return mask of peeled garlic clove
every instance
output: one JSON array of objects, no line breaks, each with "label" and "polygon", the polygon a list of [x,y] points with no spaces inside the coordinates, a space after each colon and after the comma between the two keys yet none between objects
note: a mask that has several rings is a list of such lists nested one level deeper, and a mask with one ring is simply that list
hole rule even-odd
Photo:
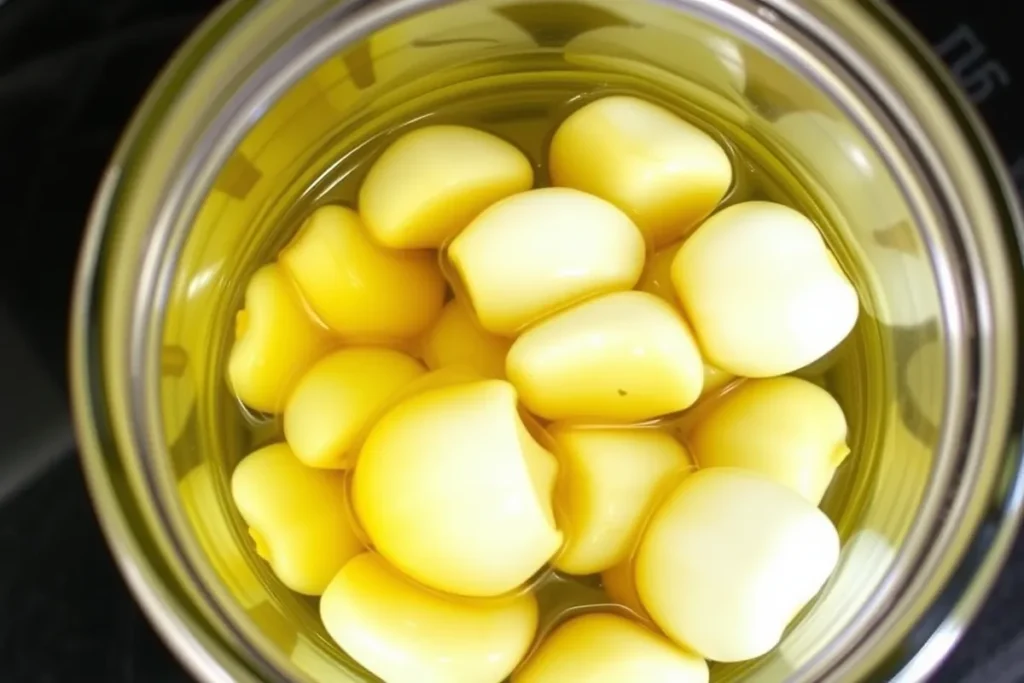
[{"label": "peeled garlic clove", "polygon": [[535,598],[528,592],[507,600],[482,603],[443,596],[414,585],[373,553],[364,553],[349,561],[333,580],[320,601],[320,613],[327,632],[345,652],[373,674],[388,683],[499,683],[507,678],[530,648],[537,627],[538,610]]},{"label": "peeled garlic clove", "polygon": [[178,493],[182,506],[196,538],[218,577],[238,603],[248,611],[269,599],[268,590],[251,564],[243,547],[235,541],[234,516],[224,509],[223,501],[214,472],[217,463],[210,459],[202,462],[178,481]]},{"label": "peeled garlic clove", "polygon": [[[672,264],[683,242],[679,241],[656,251],[647,259],[644,270],[636,289],[656,295],[673,306],[679,306],[678,297],[671,279],[671,270]],[[733,375],[706,363],[704,367],[704,382],[703,395],[716,391],[733,379]]]},{"label": "peeled garlic clove", "polygon": [[578,189],[606,199],[626,212],[643,232],[649,244],[656,249],[680,238],[717,206],[731,186],[733,172],[730,160],[724,149],[708,134],[660,106],[630,96],[609,96],[584,106],[563,122],[554,135],[549,156],[549,167],[553,185]]},{"label": "peeled garlic clove", "polygon": [[459,301],[454,300],[448,303],[424,340],[422,351],[422,356],[428,367],[434,370],[446,367],[463,366],[478,374],[482,378],[504,378],[505,359],[511,343],[508,339],[494,335],[484,330],[475,319],[471,310]]},{"label": "peeled garlic clove", "polygon": [[627,559],[659,493],[694,465],[680,443],[661,430],[640,428],[600,429],[587,427],[557,426],[548,430],[559,447],[560,470],[563,483],[566,544],[552,563],[556,569],[569,574],[584,575],[599,573]]},{"label": "peeled garlic clove", "polygon": [[674,306],[678,305],[678,299],[671,278],[671,267],[677,253],[682,245],[681,241],[672,244],[656,251],[648,257],[641,278],[637,285],[637,289],[656,295]]},{"label": "peeled garlic clove", "polygon": [[682,410],[694,403],[701,393],[703,380],[702,360],[695,341],[685,321],[669,304],[648,293],[631,291],[610,294],[587,301],[552,317],[524,332],[512,345],[506,363],[507,376],[520,392],[521,399],[531,412],[551,420],[575,418],[624,422],[638,422]]},{"label": "peeled garlic clove", "polygon": [[[675,307],[679,305],[678,299],[671,278],[671,267],[677,253],[682,245],[680,241],[657,251],[648,258],[641,278],[637,286],[639,290],[653,294]],[[702,395],[707,395],[720,389],[734,379],[733,375],[705,362],[704,367],[704,383]]]},{"label": "peeled garlic clove", "polygon": [[769,478],[798,492],[815,506],[820,502],[837,468],[850,451],[846,443],[847,425],[842,409],[829,393],[810,382],[792,376],[746,381],[723,396],[698,420],[690,433],[688,442],[700,467],[736,467],[758,471]]},{"label": "peeled garlic clove", "polygon": [[738,376],[765,377],[789,373],[816,360],[838,345],[852,330],[859,313],[857,292],[836,262],[814,224],[802,214],[785,206],[760,200],[729,206],[705,221],[681,247],[672,266],[672,279],[684,310],[710,363]]},{"label": "peeled garlic clove", "polygon": [[479,215],[449,246],[448,255],[462,282],[481,325],[495,334],[511,336],[527,325],[553,312],[593,295],[631,289],[639,279],[645,258],[643,238],[631,220],[621,211],[602,199],[572,189],[546,188],[515,195],[496,204]]},{"label": "peeled garlic clove", "polygon": [[589,683],[621,683],[629,681],[688,683],[707,683],[709,676],[708,665],[703,659],[678,647],[663,637],[621,616],[603,613],[592,613],[573,618],[558,627],[512,678],[513,683],[564,683],[568,681],[585,681]]},{"label": "peeled garlic clove", "polygon": [[343,565],[363,549],[349,520],[346,501],[347,492],[343,473],[312,469],[300,463],[286,444],[274,444],[254,452],[242,460],[233,473],[231,484],[233,499],[255,542],[257,553],[268,562],[276,575],[289,588],[305,595],[320,595]]},{"label": "peeled garlic clove", "polygon": [[469,384],[485,379],[477,373],[463,365],[455,365],[428,372],[400,389],[389,399],[385,412],[391,408],[408,399],[428,391],[454,386]]},{"label": "peeled garlic clove", "polygon": [[244,307],[236,316],[236,337],[228,361],[228,379],[234,395],[250,408],[269,413],[281,410],[291,388],[309,366],[329,349],[328,333],[309,318],[293,285],[277,265],[268,265],[259,269],[252,277],[246,289]]},{"label": "peeled garlic clove", "polygon": [[419,129],[406,134],[390,145],[370,169],[360,190],[359,209],[370,235],[381,245],[397,249],[439,248],[463,229],[483,210],[503,198],[530,189],[533,183],[533,169],[529,159],[513,145],[489,133],[466,127],[450,125],[437,125]]},{"label": "peeled garlic clove", "polygon": [[685,478],[654,515],[645,530],[635,558],[635,579],[639,597],[653,620],[675,642],[713,661],[734,662],[762,656],[778,643],[786,626],[822,587],[837,563],[840,540],[829,518],[794,491],[754,472],[731,468],[702,469]]},{"label": "peeled garlic clove", "polygon": [[600,573],[603,590],[612,601],[631,610],[640,617],[649,618],[645,609],[642,604],[636,590],[632,562],[630,558]]},{"label": "peeled garlic clove", "polygon": [[319,361],[305,373],[289,397],[284,412],[284,432],[286,440],[300,461],[311,467],[342,469],[351,465],[354,443],[367,429],[369,421],[383,409],[391,396],[425,372],[423,366],[412,358],[400,352],[382,348],[350,348],[337,351]]},{"label": "peeled garlic clove", "polygon": [[353,493],[358,517],[376,549],[402,572],[427,586],[453,594],[472,596],[495,596],[517,589],[542,567],[562,545],[562,535],[556,527],[552,507],[557,464],[553,456],[535,441],[518,416],[516,390],[505,381],[487,380],[447,386],[425,391],[400,402],[380,419],[366,438],[355,467]]},{"label": "peeled garlic clove", "polygon": [[776,651],[777,656],[796,671],[820,652],[820,643],[832,641],[849,628],[850,619],[859,608],[874,599],[888,577],[898,556],[895,538],[890,531],[880,532],[862,526],[844,541],[837,569],[822,590],[821,598],[803,614],[793,628],[789,630]]},{"label": "peeled garlic clove", "polygon": [[419,251],[391,251],[372,243],[367,236],[358,215],[349,209],[338,206],[324,206],[314,212],[279,256],[279,261],[294,279],[310,307],[328,327],[350,340],[369,341],[404,339],[420,334],[433,322],[443,306],[446,287],[435,253]]},{"label": "peeled garlic clove", "polygon": [[703,376],[704,380],[703,385],[702,395],[708,395],[724,387],[733,380],[735,376],[727,372],[705,362],[703,366]]}]

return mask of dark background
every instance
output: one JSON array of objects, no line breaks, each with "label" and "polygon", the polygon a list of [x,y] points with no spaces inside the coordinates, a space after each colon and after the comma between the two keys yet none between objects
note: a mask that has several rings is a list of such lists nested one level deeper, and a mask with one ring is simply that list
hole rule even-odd
[{"label": "dark background", "polygon": [[[98,530],[76,459],[65,390],[67,311],[74,264],[87,209],[104,165],[132,109],[176,46],[216,3],[212,0],[0,0],[0,395],[0,594],[0,681],[15,683],[91,681],[163,683],[189,680],[156,637],[127,592]],[[975,0],[943,4],[896,2],[945,59],[992,127],[1017,180],[1024,181],[1024,53],[1003,0]],[[977,621],[935,680],[1001,683],[1024,680],[1024,544],[1018,543],[1010,563]]]}]

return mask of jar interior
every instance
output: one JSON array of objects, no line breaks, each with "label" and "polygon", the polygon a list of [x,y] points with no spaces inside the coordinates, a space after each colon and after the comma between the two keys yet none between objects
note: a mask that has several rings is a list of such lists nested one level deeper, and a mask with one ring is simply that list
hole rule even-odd
[{"label": "jar interior", "polygon": [[813,82],[753,43],[655,2],[539,2],[473,0],[448,4],[396,22],[335,54],[289,88],[270,109],[252,114],[255,122],[205,195],[179,261],[165,310],[160,386],[163,427],[181,504],[195,542],[220,582],[218,594],[244,610],[243,629],[294,667],[289,675],[317,680],[374,680],[330,641],[319,621],[316,601],[284,589],[259,557],[229,497],[232,468],[250,451],[281,438],[279,421],[246,413],[228,391],[224,369],[245,284],[257,267],[272,260],[313,206],[336,202],[355,207],[355,187],[373,159],[397,134],[422,123],[457,122],[489,130],[517,144],[538,164],[546,154],[544,137],[578,101],[613,93],[634,94],[671,108],[725,142],[736,163],[737,179],[725,203],[761,198],[793,205],[810,214],[861,294],[862,309],[856,329],[838,349],[798,374],[824,386],[837,398],[849,420],[851,455],[840,469],[822,505],[839,530],[844,545],[839,567],[819,596],[792,625],[778,648],[758,661],[712,666],[712,681],[784,679],[826,649],[880,587],[909,530],[930,475],[944,396],[945,349],[934,266],[898,184],[859,128]]}]

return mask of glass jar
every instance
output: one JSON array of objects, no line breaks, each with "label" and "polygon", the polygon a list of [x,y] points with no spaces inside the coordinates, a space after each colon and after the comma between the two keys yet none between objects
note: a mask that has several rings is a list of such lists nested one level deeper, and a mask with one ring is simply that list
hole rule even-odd
[{"label": "glass jar", "polygon": [[[976,117],[923,45],[882,2],[828,2],[824,0],[323,0],[256,2],[237,0],[219,9],[179,52],[143,102],[104,176],[81,255],[71,339],[73,397],[85,471],[102,524],[122,572],[158,631],[195,676],[203,681],[374,680],[325,636],[313,602],[285,590],[256,556],[229,498],[229,474],[243,453],[274,436],[273,425],[247,424],[223,381],[232,318],[248,275],[283,243],[301,211],[329,191],[320,180],[373,155],[397,122],[469,95],[519,88],[528,118],[531,90],[570,80],[597,90],[633,91],[689,107],[770,170],[791,174],[862,293],[863,308],[857,330],[839,350],[806,372],[827,382],[850,417],[853,453],[822,505],[839,529],[844,548],[837,573],[772,653],[751,663],[712,666],[712,680],[796,681],[922,678],[942,660],[982,601],[1017,531],[1022,495],[1018,341],[1021,276],[1018,211],[1008,179]],[[516,117],[493,125],[514,136]]]}]

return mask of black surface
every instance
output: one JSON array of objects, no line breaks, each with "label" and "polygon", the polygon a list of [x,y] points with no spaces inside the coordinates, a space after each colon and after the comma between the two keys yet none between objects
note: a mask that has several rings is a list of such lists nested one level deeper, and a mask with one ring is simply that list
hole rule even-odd
[{"label": "black surface", "polygon": [[[65,683],[81,681],[176,683],[190,680],[156,636],[129,595],[100,534],[72,448],[65,390],[67,313],[73,270],[85,217],[101,173],[130,114],[161,66],[215,2],[208,0],[8,0],[0,3],[0,222],[4,247],[0,279],[0,423],[5,438],[0,447],[0,681],[7,683]],[[10,493],[48,466],[50,471],[14,498]]]},{"label": "black surface", "polygon": [[[74,261],[85,216],[100,173],[130,112],[172,50],[215,2],[201,0],[0,0],[0,199],[4,254],[0,275],[0,379],[0,425],[6,438],[0,449],[0,681],[16,683],[91,681],[171,683],[188,679],[151,630],[127,592],[101,538],[69,441],[64,395],[66,314]],[[1024,54],[1003,0],[978,0],[941,6],[907,0],[896,2],[949,63],[992,127],[1018,179],[1024,183],[1024,82]],[[998,683],[1024,679],[1024,545],[1018,542],[1008,566],[974,625],[935,680]],[[49,472],[15,496],[7,495],[47,467]]]},{"label": "black surface", "polygon": [[54,378],[65,377],[66,311],[82,225],[101,172],[129,116],[153,78],[183,38],[215,3],[210,0],[10,0],[0,7],[0,198],[4,211],[2,226],[7,257],[0,271],[0,291],[29,334]]},{"label": "black surface", "polygon": [[190,680],[157,637],[129,595],[103,541],[86,494],[76,458],[67,457],[35,485],[6,505],[0,516],[0,608],[0,680],[12,683],[72,683],[78,681],[102,681],[108,683],[186,683]]}]

